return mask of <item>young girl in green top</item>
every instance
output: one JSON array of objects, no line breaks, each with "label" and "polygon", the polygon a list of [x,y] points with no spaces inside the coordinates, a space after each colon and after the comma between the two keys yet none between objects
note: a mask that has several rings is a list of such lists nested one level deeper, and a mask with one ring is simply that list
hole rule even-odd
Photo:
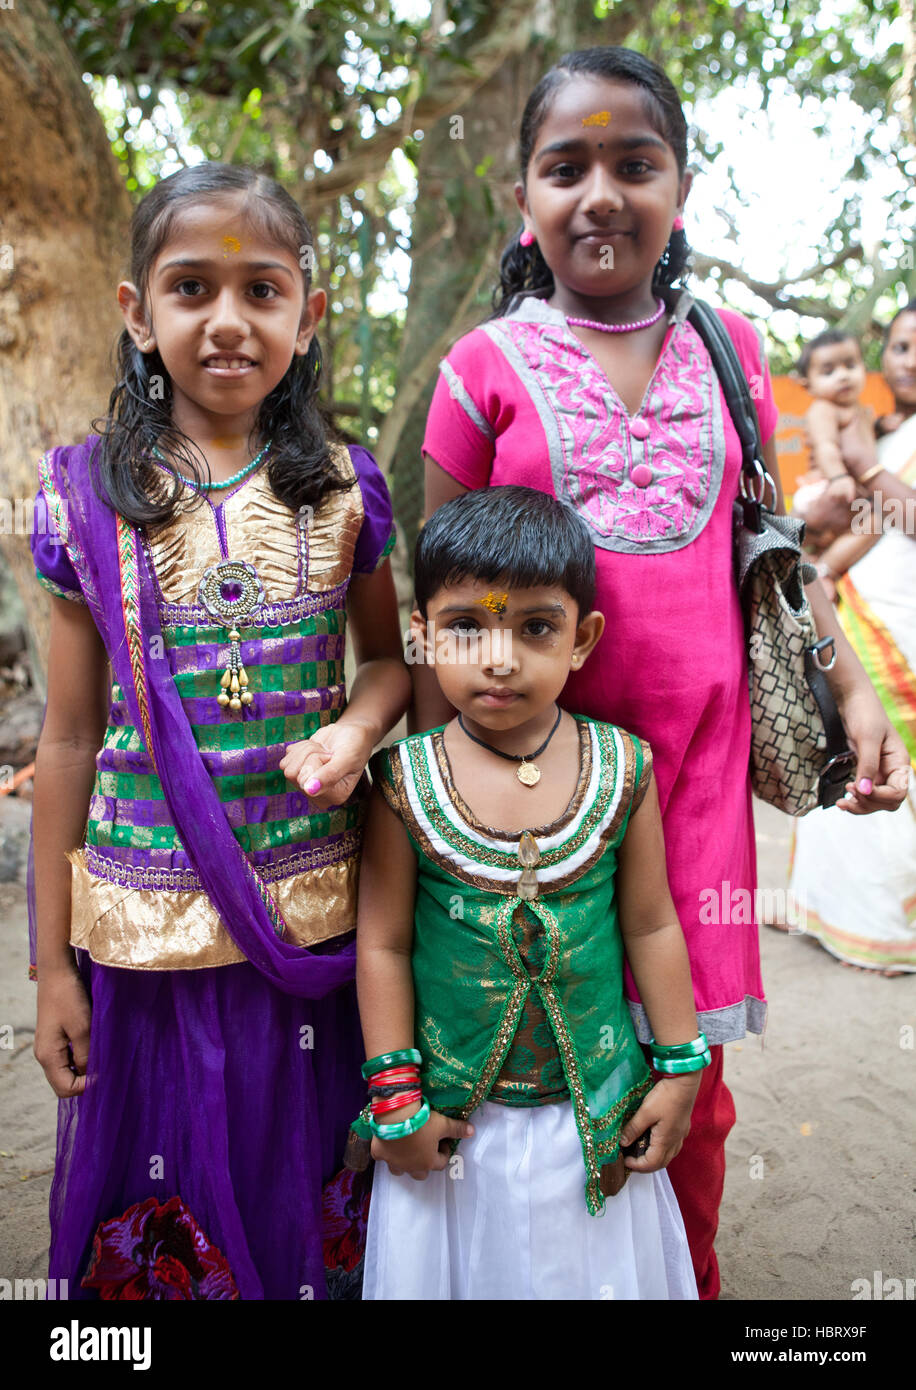
[{"label": "young girl in green top", "polygon": [[[413,656],[430,662],[457,717],[441,729],[401,740],[373,760],[375,784],[360,878],[357,979],[370,1089],[367,1111],[377,1165],[369,1225],[364,1295],[368,1299],[695,1299],[696,1288],[680,1213],[664,1168],[681,1147],[708,1049],[698,1033],[686,949],[667,884],[664,843],[648,744],[616,727],[560,712],[556,702],[569,674],[586,660],[605,628],[603,615],[594,611],[594,549],[574,510],[538,491],[512,486],[467,493],[442,507],[427,524],[417,545]],[[653,1025],[652,1074],[637,1039],[622,992],[625,951]]]}]

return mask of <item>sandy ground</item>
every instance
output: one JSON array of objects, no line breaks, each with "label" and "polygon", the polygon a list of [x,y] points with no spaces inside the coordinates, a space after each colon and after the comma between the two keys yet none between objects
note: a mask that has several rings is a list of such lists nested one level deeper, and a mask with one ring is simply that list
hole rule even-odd
[{"label": "sandy ground", "polygon": [[[762,929],[761,943],[770,1013],[765,1043],[750,1037],[727,1048],[726,1074],[736,1100],[738,1120],[728,1143],[728,1170],[718,1246],[725,1299],[851,1300],[855,1279],[915,1278],[916,1170],[913,1142],[913,1094],[916,1077],[916,1050],[905,1045],[916,1021],[916,976],[888,979],[843,968],[809,938]],[[0,1278],[33,1278],[43,1275],[48,1237],[47,1212],[55,1127],[55,1100],[32,1056],[35,987],[27,981],[24,889],[17,883],[0,883]],[[757,807],[761,887],[785,887],[790,822],[768,807]]]}]

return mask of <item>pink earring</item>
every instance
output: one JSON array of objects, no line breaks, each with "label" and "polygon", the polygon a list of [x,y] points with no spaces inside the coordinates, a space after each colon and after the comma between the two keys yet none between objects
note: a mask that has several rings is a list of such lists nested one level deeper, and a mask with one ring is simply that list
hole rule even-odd
[{"label": "pink earring", "polygon": [[684,221],[682,216],[679,213],[674,220],[672,230],[675,231],[683,231],[684,227]]},{"label": "pink earring", "polygon": [[535,236],[531,231],[526,229],[520,235],[519,240],[521,245],[527,247],[531,246],[535,241]]}]

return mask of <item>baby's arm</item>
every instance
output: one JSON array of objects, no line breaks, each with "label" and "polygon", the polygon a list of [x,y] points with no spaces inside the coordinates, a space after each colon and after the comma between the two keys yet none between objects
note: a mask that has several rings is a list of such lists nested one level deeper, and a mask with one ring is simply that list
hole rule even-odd
[{"label": "baby's arm", "polygon": [[104,736],[108,703],[108,665],[104,647],[88,608],[56,597],[52,598],[46,715],[37,750],[34,795],[34,843],[37,943],[38,1015],[33,1050],[57,1096],[79,1095],[85,1088],[90,1026],[90,1006],[70,947],[71,905],[71,867],[65,856],[82,842],[95,772],[96,757]]},{"label": "baby's arm", "polygon": [[[628,960],[651,1024],[655,1041],[664,1045],[690,1042],[699,1035],[686,945],[668,885],[664,841],[654,774],[641,804],[631,817],[618,860],[618,880],[620,923]],[[639,1171],[654,1171],[667,1165],[679,1150],[689,1130],[690,1115],[700,1082],[700,1071],[661,1078],[620,1134],[621,1145],[630,1144],[652,1126],[650,1149],[643,1158],[626,1158],[626,1166]]]},{"label": "baby's arm", "polygon": [[847,469],[840,446],[840,431],[842,423],[842,413],[831,401],[815,400],[806,415],[805,420],[813,464],[828,483],[833,484],[839,496],[851,503],[858,489]]},{"label": "baby's arm", "polygon": [[[416,859],[404,826],[386,803],[379,789],[374,790],[371,799],[360,868],[356,976],[361,1021],[367,1058],[414,1047],[414,997],[411,961],[417,870]],[[473,1126],[433,1112],[424,1126],[412,1136],[393,1141],[372,1140],[372,1156],[387,1162],[393,1173],[425,1178],[429,1171],[445,1168],[451,1146],[447,1141],[473,1134]],[[384,1114],[383,1123],[399,1123],[417,1112],[420,1103],[412,1103]]]},{"label": "baby's arm", "polygon": [[390,563],[387,559],[373,574],[353,574],[348,591],[348,612],[357,669],[346,707],[339,719],[316,732],[311,738],[290,745],[279,765],[289,780],[298,784],[308,795],[315,810],[344,803],[352,793],[373,750],[405,712],[410,698],[410,677],[404,661],[396,596]]}]

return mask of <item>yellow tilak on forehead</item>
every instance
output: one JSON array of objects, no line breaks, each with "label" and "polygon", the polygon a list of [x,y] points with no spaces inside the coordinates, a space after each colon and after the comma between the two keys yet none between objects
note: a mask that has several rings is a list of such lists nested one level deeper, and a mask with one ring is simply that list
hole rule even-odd
[{"label": "yellow tilak on forehead", "polygon": [[583,118],[581,123],[585,127],[590,126],[607,127],[611,119],[611,113],[607,110],[596,112]]},{"label": "yellow tilak on forehead", "polygon": [[232,235],[226,235],[223,239],[223,259],[228,258],[229,253],[237,254],[241,251],[242,247],[241,241],[236,237]]},{"label": "yellow tilak on forehead", "polygon": [[508,592],[497,594],[492,591],[482,598],[478,600],[481,605],[497,616],[503,616],[507,610]]}]

